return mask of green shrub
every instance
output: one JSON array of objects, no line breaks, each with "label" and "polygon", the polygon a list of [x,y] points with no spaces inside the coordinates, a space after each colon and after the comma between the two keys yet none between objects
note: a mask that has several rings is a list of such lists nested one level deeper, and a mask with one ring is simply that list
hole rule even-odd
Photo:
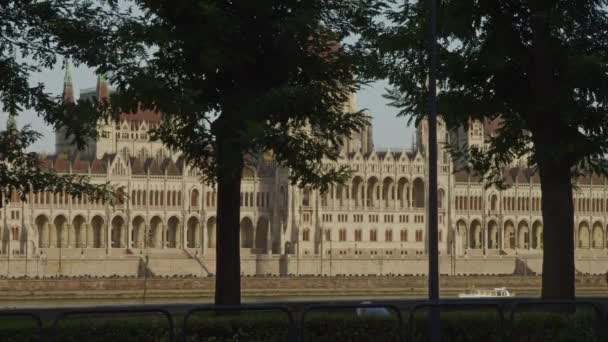
[{"label": "green shrub", "polygon": [[289,341],[288,335],[289,331],[289,321],[285,314],[270,312],[258,312],[224,313],[217,314],[211,313],[198,312],[190,316],[187,324],[186,335],[186,341],[208,342],[227,341],[225,342],[250,341],[266,341],[270,342]]},{"label": "green shrub", "polygon": [[[442,341],[448,342],[481,341],[500,341],[500,335],[499,316],[497,310],[484,310],[475,312],[461,311],[440,312],[440,325]],[[413,326],[408,328],[408,332],[414,334],[414,341],[428,341],[429,323],[429,310],[420,310],[414,316]]]},{"label": "green shrub", "polygon": [[303,324],[303,332],[305,337],[305,341],[316,342],[334,342],[338,341],[361,342],[368,342],[381,341],[386,342],[399,341],[400,328],[403,329],[394,318],[389,317],[385,318],[375,317],[366,318],[352,317],[339,317],[336,315],[328,315],[324,317],[315,317],[308,320]]},{"label": "green shrub", "polygon": [[71,317],[60,322],[57,331],[57,342],[80,342],[84,341],[91,342],[127,342],[138,341],[161,342],[169,341],[169,326],[165,317],[158,315],[133,316],[115,315],[114,317],[110,316],[98,317]]},{"label": "green shrub", "polygon": [[[399,334],[413,332],[415,342],[428,342],[428,311],[417,312],[411,327],[407,326],[407,312],[403,316],[406,322],[400,327],[395,316],[359,318],[351,311],[309,313],[301,327],[307,342],[366,342],[379,341],[383,342],[398,341]],[[284,314],[271,312],[245,312],[228,314],[196,313],[188,319],[186,342],[290,342],[288,320]],[[100,317],[70,317],[59,324],[58,342],[122,342],[141,341],[152,342],[169,341],[168,323],[164,317],[159,315],[149,315],[134,317],[116,315]],[[592,312],[580,310],[574,313],[518,313],[513,323],[506,320],[507,341],[531,342],[607,341],[597,333],[598,323]],[[488,310],[473,312],[441,312],[442,342],[473,342],[500,341],[497,312]],[[0,319],[0,342],[24,342],[37,341],[36,326],[32,320],[12,319]],[[184,316],[174,315],[176,329],[175,334],[176,340],[180,335]],[[43,334],[49,336],[50,329],[47,321]]]},{"label": "green shrub", "polygon": [[509,330],[509,340],[514,340],[524,342],[540,342],[544,341],[551,342],[590,341],[605,341],[599,329],[602,329],[593,313],[588,311],[568,314],[560,313],[540,313],[536,312],[524,313],[516,315]]},{"label": "green shrub", "polygon": [[0,341],[5,342],[31,342],[38,341],[39,335],[38,326],[33,319],[17,317],[2,317],[0,320]]}]

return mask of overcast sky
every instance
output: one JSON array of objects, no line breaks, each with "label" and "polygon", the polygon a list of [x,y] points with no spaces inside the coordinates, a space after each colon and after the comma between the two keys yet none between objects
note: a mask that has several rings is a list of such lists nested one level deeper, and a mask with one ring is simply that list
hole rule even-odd
[{"label": "overcast sky", "polygon": [[[373,118],[374,136],[374,143],[377,148],[401,148],[410,146],[413,129],[407,126],[405,118],[396,118],[397,110],[387,105],[387,101],[382,96],[387,86],[387,82],[378,82],[361,90],[358,96],[358,102],[359,108],[368,108]],[[34,151],[50,153],[54,152],[55,139],[53,130],[31,112],[24,112],[18,118],[18,123],[20,127],[26,124],[31,124],[34,129],[45,136],[32,147]],[[31,81],[34,83],[41,82],[45,84],[48,92],[55,94],[61,94],[63,85],[64,73],[59,63],[58,68],[33,76]],[[73,69],[73,78],[76,98],[80,89],[95,87],[96,83],[96,77],[93,70],[85,67],[81,67]],[[3,130],[8,116],[3,111],[0,115],[0,126]]]}]

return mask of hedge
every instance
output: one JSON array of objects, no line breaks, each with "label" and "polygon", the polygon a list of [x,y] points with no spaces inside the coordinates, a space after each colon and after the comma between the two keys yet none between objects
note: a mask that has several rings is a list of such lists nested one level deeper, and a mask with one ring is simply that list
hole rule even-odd
[{"label": "hedge", "polygon": [[[361,318],[352,313],[340,312],[338,313],[321,313],[308,315],[302,327],[306,341],[325,342],[338,342],[397,341],[400,333],[407,335],[413,331],[416,342],[428,340],[427,332],[428,320],[425,312],[416,313],[411,332],[405,321],[400,332],[396,317]],[[233,342],[254,341],[267,342],[290,341],[288,336],[289,326],[287,319],[279,314],[259,313],[214,315],[196,313],[188,322],[186,341],[192,342],[196,341],[215,342],[220,341]],[[96,342],[168,341],[169,331],[167,322],[160,316],[131,317],[113,316],[66,320],[59,325],[58,341],[65,342],[79,341]],[[506,323],[507,341],[518,341],[525,342],[606,341],[605,336],[600,336],[597,330],[603,328],[589,312],[579,312],[575,314],[545,313],[541,314],[535,313],[517,315],[515,321]],[[442,342],[474,342],[499,341],[497,314],[489,312],[466,313],[462,312],[442,312],[441,318]],[[5,342],[37,341],[33,322],[10,318],[12,319],[0,319],[0,341]],[[175,338],[181,337],[184,316],[174,316],[177,329]],[[42,332],[47,337],[51,332],[48,323]]]}]

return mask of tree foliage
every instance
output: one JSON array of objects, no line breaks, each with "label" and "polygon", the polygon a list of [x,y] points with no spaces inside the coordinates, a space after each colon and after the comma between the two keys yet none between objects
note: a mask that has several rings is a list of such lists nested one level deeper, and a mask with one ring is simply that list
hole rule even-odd
[{"label": "tree foliage", "polygon": [[240,304],[239,197],[242,170],[246,161],[263,153],[271,153],[278,166],[287,167],[292,183],[326,189],[331,182],[343,180],[348,174],[348,168],[322,166],[323,159],[337,160],[342,141],[369,121],[363,111],[351,112],[345,110],[350,95],[358,89],[363,80],[356,78],[359,67],[352,53],[339,43],[375,15],[381,7],[375,0],[236,0],[232,1],[210,0],[133,0],[133,4],[144,14],[123,25],[116,32],[116,41],[127,42],[122,49],[126,54],[116,56],[110,49],[100,49],[101,60],[93,64],[110,73],[110,79],[117,89],[109,101],[115,113],[125,111],[134,112],[143,108],[162,112],[163,118],[161,125],[152,132],[152,137],[181,152],[188,162],[200,169],[205,180],[218,184],[216,304]]},{"label": "tree foliage", "polygon": [[18,194],[22,201],[26,201],[29,192],[63,192],[70,196],[75,197],[87,196],[94,199],[99,199],[110,204],[114,203],[113,187],[108,184],[96,185],[90,185],[88,177],[77,175],[58,175],[55,171],[41,169],[39,156],[32,152],[25,152],[30,145],[39,138],[39,134],[31,130],[27,126],[20,130],[10,128],[0,132],[0,160],[4,161],[0,165],[0,197],[8,201],[14,193]]},{"label": "tree foliage", "polygon": [[136,50],[151,52],[146,59],[129,58],[130,63],[108,67],[117,90],[111,101],[117,109],[135,111],[143,107],[163,112],[163,123],[152,136],[179,151],[211,181],[221,172],[217,168],[217,138],[221,131],[236,133],[233,145],[240,153],[256,155],[261,152],[272,151],[274,157],[281,165],[289,167],[294,184],[308,184],[322,187],[343,177],[347,170],[321,168],[322,158],[336,159],[342,140],[367,123],[368,119],[362,111],[351,113],[345,111],[345,104],[362,82],[356,78],[357,67],[350,53],[339,46],[339,42],[352,33],[355,26],[353,20],[366,21],[377,9],[371,0],[347,1],[324,0],[320,1],[185,1],[135,1],[145,16],[145,20],[124,27],[130,36],[136,35],[139,41]]},{"label": "tree foliage", "polygon": [[[532,167],[537,168],[541,179],[544,233],[543,296],[550,298],[570,298],[574,296],[573,210],[572,197],[573,178],[583,172],[608,173],[605,156],[608,149],[608,0],[556,1],[532,0],[459,0],[442,2],[438,31],[439,66],[438,71],[439,111],[450,128],[468,127],[470,120],[479,120],[483,123],[501,121],[493,135],[486,137],[486,149],[453,144],[450,149],[458,164],[484,177],[488,184],[503,185],[503,168],[523,159]],[[388,77],[393,87],[387,96],[401,110],[400,114],[418,120],[425,116],[428,93],[425,88],[428,62],[425,47],[429,45],[427,18],[428,10],[424,1],[406,1],[403,5],[386,13],[391,23],[365,32],[366,57],[379,62],[367,72],[381,73]]]},{"label": "tree foliage", "polygon": [[[606,0],[570,1],[556,1],[542,5],[543,1],[485,1],[467,0],[441,2],[438,40],[439,52],[439,105],[442,116],[452,128],[467,125],[470,119],[489,121],[499,118],[503,120],[496,135],[489,137],[489,150],[464,149],[455,145],[452,151],[492,183],[500,181],[502,168],[520,158],[526,158],[532,166],[536,165],[538,151],[534,146],[536,132],[545,130],[548,123],[560,128],[552,134],[560,137],[558,144],[547,146],[547,153],[573,166],[582,165],[595,172],[606,173],[605,157],[608,146],[608,16]],[[371,55],[381,61],[382,69],[394,87],[389,92],[388,97],[404,116],[419,118],[425,115],[428,101],[425,87],[428,37],[425,32],[427,10],[424,2],[411,1],[386,14],[392,23],[367,34],[375,47]],[[546,35],[541,47],[537,37],[542,34]],[[541,32],[538,21],[546,26],[546,32]],[[544,80],[540,72],[547,72],[548,79]],[[542,47],[543,59],[539,59],[538,52]],[[578,169],[572,168],[573,176]]]},{"label": "tree foliage", "polygon": [[[99,40],[109,36],[105,33],[114,31],[120,22],[117,4],[113,1],[98,3],[87,1],[61,0],[45,1],[22,0],[16,1],[0,1],[0,107],[2,111],[9,112],[14,123],[15,117],[27,109],[33,111],[47,123],[57,129],[62,126],[78,146],[83,146],[87,138],[96,132],[97,121],[91,119],[98,117],[108,105],[97,101],[81,101],[77,104],[64,104],[62,97],[48,93],[42,83],[31,84],[30,77],[47,69],[54,69],[58,64],[58,58],[66,58],[72,54],[78,56],[76,62],[83,61],[87,55],[91,56],[92,46],[106,44]],[[108,184],[97,186],[90,185],[87,178],[73,175],[59,175],[51,171],[42,170],[35,154],[26,152],[26,149],[41,136],[28,126],[19,131],[14,124],[0,133],[0,192],[6,195],[13,191],[18,192],[23,200],[29,191],[62,191],[75,196],[84,194],[103,201],[113,202],[112,188]]]}]

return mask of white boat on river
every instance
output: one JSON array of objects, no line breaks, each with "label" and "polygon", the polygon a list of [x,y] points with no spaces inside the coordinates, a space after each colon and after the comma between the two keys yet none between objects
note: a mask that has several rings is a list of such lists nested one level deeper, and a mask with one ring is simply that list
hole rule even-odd
[{"label": "white boat on river", "polygon": [[510,291],[505,287],[499,287],[501,288],[487,289],[470,289],[465,291],[465,292],[458,295],[459,298],[499,298],[514,297],[514,293]]}]

